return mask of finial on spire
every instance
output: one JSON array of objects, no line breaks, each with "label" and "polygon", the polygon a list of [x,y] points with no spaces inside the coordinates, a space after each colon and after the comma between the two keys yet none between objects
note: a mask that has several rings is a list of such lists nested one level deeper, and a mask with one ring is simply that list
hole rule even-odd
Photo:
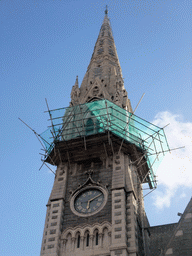
[{"label": "finial on spire", "polygon": [[106,4],[105,15],[109,14],[108,13],[108,6]]}]

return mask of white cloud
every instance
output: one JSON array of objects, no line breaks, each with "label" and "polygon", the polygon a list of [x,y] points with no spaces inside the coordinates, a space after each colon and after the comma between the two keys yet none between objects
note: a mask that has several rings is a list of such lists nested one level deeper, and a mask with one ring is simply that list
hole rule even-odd
[{"label": "white cloud", "polygon": [[171,189],[165,189],[165,191],[164,192],[158,191],[154,197],[155,201],[155,203],[154,203],[157,208],[159,209],[163,209],[165,207],[170,207],[171,199],[174,195],[174,192],[176,192]]},{"label": "white cloud", "polygon": [[173,197],[178,189],[192,186],[192,123],[183,121],[181,116],[172,114],[169,112],[161,112],[156,115],[154,122],[153,123],[161,128],[170,123],[170,125],[165,128],[165,134],[166,134],[170,149],[172,149],[180,147],[185,146],[185,148],[171,151],[171,153],[167,153],[159,167],[157,171],[157,176],[158,184],[163,186],[166,189],[162,192],[157,191],[154,196],[155,202],[156,207],[160,209],[170,206],[172,197]]},{"label": "white cloud", "polygon": [[183,192],[180,196],[180,198],[185,198],[186,196],[187,195]]}]

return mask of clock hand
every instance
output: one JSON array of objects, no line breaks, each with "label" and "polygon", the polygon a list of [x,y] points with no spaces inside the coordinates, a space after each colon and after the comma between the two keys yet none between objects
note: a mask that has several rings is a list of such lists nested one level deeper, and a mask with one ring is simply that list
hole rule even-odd
[{"label": "clock hand", "polygon": [[100,194],[96,196],[95,197],[90,199],[89,201],[88,199],[87,207],[85,208],[89,209],[90,203],[91,201],[102,195],[103,194]]},{"label": "clock hand", "polygon": [[103,194],[100,194],[96,196],[95,197],[90,199],[89,201],[88,199],[88,204],[93,200],[102,195]]}]

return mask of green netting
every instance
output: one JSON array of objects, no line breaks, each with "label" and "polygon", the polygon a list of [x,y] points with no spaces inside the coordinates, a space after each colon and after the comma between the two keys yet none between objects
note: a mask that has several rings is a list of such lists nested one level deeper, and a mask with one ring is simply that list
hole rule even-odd
[{"label": "green netting", "polygon": [[56,141],[68,141],[79,137],[83,137],[104,132],[109,131],[126,141],[135,145],[144,152],[150,171],[150,179],[153,185],[154,175],[153,170],[157,169],[165,152],[169,150],[164,130],[138,117],[107,100],[100,100],[88,103],[87,103],[72,107],[58,109],[50,111],[52,125],[53,126],[40,135],[49,154],[53,148]]}]

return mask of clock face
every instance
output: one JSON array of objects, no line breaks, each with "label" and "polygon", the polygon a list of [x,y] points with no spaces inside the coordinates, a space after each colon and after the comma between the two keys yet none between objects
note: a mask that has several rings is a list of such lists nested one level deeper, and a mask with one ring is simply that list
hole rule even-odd
[{"label": "clock face", "polygon": [[70,203],[70,207],[73,213],[81,217],[88,217],[97,213],[101,210],[102,210],[106,203],[107,202],[108,194],[107,190],[101,186],[90,185],[77,191],[71,198]]},{"label": "clock face", "polygon": [[104,202],[104,195],[102,191],[102,190],[95,188],[92,188],[84,190],[77,195],[74,201],[74,208],[78,213],[85,214],[92,214],[98,211],[102,206]]}]

